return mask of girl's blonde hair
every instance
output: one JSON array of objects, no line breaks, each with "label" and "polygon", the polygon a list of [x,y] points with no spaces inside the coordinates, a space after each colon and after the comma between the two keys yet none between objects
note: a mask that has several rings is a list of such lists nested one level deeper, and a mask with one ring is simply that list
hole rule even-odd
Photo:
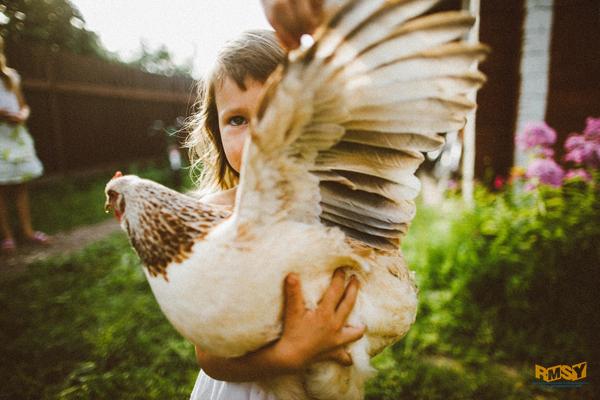
[{"label": "girl's blonde hair", "polygon": [[248,77],[260,82],[264,83],[270,75],[285,58],[285,53],[279,44],[273,31],[265,30],[252,30],[244,33],[237,39],[227,42],[218,55],[214,67],[204,80],[199,83],[198,111],[191,121],[191,131],[186,141],[186,145],[189,149],[193,175],[200,171],[195,180],[203,193],[229,189],[237,185],[239,179],[239,175],[228,162],[225,153],[221,139],[218,120],[218,113],[215,98],[215,87],[222,84],[226,77],[233,79],[241,90],[247,90],[244,82]]},{"label": "girl's blonde hair", "polygon": [[7,66],[6,58],[4,52],[4,39],[0,35],[0,78],[3,82],[5,86],[8,90],[13,91],[16,89],[16,83],[14,79],[14,71]]}]

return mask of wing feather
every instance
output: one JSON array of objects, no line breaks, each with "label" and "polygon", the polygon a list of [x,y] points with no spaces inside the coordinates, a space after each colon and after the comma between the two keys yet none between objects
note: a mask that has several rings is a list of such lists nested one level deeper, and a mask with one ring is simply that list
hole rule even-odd
[{"label": "wing feather", "polygon": [[376,147],[388,148],[400,150],[409,148],[424,152],[433,151],[444,145],[444,138],[435,133],[399,133],[402,131],[396,131],[388,133],[381,131],[359,130],[347,130],[343,137],[342,141],[345,142],[364,144]]}]

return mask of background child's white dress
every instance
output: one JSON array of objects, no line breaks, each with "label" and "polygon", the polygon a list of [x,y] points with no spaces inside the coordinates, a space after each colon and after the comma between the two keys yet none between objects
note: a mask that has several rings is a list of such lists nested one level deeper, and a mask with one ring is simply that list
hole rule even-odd
[{"label": "background child's white dress", "polygon": [[201,370],[197,379],[189,400],[277,400],[273,395],[266,393],[258,384],[251,382],[237,383],[220,381],[213,379],[207,375]]},{"label": "background child's white dress", "polygon": [[[23,123],[18,125],[0,122],[0,185],[16,184],[24,182],[42,175],[43,171],[42,165],[35,152],[33,140]],[[0,82],[0,109],[15,113],[20,110],[19,102],[15,93],[7,89],[1,80]],[[19,76],[15,72],[12,77],[19,84]]]}]

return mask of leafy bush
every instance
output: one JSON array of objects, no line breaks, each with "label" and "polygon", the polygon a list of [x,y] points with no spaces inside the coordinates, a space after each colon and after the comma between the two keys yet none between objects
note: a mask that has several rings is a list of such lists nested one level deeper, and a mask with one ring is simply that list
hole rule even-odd
[{"label": "leafy bush", "polygon": [[587,184],[578,178],[566,181],[560,188],[542,185],[533,191],[511,190],[497,196],[480,189],[474,210],[459,212],[460,217],[453,219],[445,236],[431,238],[425,258],[413,265],[420,277],[421,301],[417,325],[409,334],[406,346],[412,344],[420,350],[439,351],[483,362],[490,357],[502,360],[528,360],[540,363],[569,360],[587,360],[596,356],[595,334],[598,330],[597,309],[597,291],[600,286],[600,191],[600,180],[596,174],[593,182]]}]

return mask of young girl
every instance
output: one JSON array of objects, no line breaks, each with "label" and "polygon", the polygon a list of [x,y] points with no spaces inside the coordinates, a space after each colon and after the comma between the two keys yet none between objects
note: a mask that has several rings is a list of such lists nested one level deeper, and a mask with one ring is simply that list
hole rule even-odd
[{"label": "young girl", "polygon": [[41,232],[34,231],[31,224],[28,193],[25,182],[41,175],[43,171],[42,165],[36,155],[32,139],[24,125],[30,114],[29,108],[25,102],[20,87],[20,77],[15,70],[7,67],[2,37],[0,37],[0,178],[0,227],[2,235],[2,240],[0,246],[2,253],[10,253],[16,251],[16,245],[10,225],[6,201],[7,193],[13,189],[16,194],[16,204],[21,228],[25,239],[31,242],[42,244],[48,244],[49,240],[48,236]]},{"label": "young girl", "polygon": [[[334,360],[344,365],[349,365],[353,362],[343,346],[362,337],[364,327],[345,326],[346,319],[353,307],[358,291],[358,282],[352,279],[345,289],[344,284],[344,273],[339,271],[334,274],[332,282],[315,310],[307,310],[304,305],[299,278],[294,275],[287,276],[285,283],[286,303],[283,318],[283,332],[279,340],[252,353],[233,359],[215,357],[196,347],[197,360],[202,368],[191,396],[191,400],[275,400],[274,396],[264,391],[255,381],[264,380],[280,374],[288,374],[300,372],[312,362],[325,359]],[[273,32],[260,30],[247,32],[238,39],[228,43],[218,56],[216,66],[204,82],[201,94],[202,102],[189,142],[197,163],[202,161],[201,187],[205,189],[202,200],[210,203],[233,205],[239,176],[243,143],[248,135],[249,124],[259,100],[264,83],[285,56]]]}]

